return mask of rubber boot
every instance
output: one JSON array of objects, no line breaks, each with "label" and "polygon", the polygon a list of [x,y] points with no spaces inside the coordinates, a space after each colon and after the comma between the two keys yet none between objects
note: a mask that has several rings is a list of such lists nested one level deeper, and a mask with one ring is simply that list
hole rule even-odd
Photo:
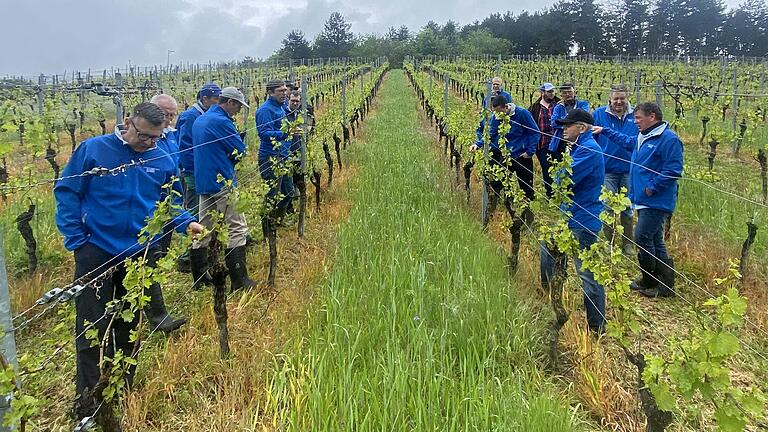
[{"label": "rubber boot", "polygon": [[225,261],[230,276],[231,284],[231,291],[235,291],[244,288],[251,289],[256,287],[256,283],[249,278],[246,265],[246,250],[245,246],[241,246],[225,250]]},{"label": "rubber boot", "polygon": [[160,330],[164,333],[169,333],[176,330],[187,322],[185,317],[177,318],[170,316],[167,312],[160,284],[154,283],[147,289],[147,293],[150,298],[149,304],[144,310],[150,325],[150,331]]},{"label": "rubber boot", "polygon": [[674,262],[670,257],[669,259],[661,260],[662,262],[657,264],[655,274],[659,281],[656,287],[649,289],[639,291],[640,294],[644,296],[653,298],[660,297],[670,297],[674,296],[675,273]]},{"label": "rubber boot", "polygon": [[638,253],[638,261],[641,272],[641,276],[637,278],[631,283],[630,288],[636,291],[655,289],[658,283],[658,282],[654,276],[656,268],[656,258],[648,255]]},{"label": "rubber boot", "polygon": [[193,290],[202,290],[207,285],[211,285],[212,281],[210,276],[208,273],[208,247],[202,247],[197,249],[191,248],[190,251],[190,259],[193,281]]},{"label": "rubber boot", "polygon": [[632,217],[627,215],[621,214],[620,218],[620,222],[623,228],[624,233],[624,237],[622,239],[622,250],[625,255],[629,256],[633,255],[634,247],[632,240],[633,226],[633,221]]}]

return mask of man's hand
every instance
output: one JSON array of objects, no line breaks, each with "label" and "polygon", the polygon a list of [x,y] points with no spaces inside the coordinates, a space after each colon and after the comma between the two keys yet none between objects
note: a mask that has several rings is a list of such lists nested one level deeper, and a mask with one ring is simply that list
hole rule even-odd
[{"label": "man's hand", "polygon": [[197,235],[201,234],[204,232],[205,228],[204,226],[197,222],[191,222],[188,226],[187,230],[188,234]]},{"label": "man's hand", "polygon": [[654,192],[654,191],[649,188],[646,187],[644,190],[645,195],[648,197],[649,197],[653,196]]},{"label": "man's hand", "polygon": [[592,126],[592,133],[596,135],[601,133],[603,129],[603,127],[599,126]]},{"label": "man's hand", "polygon": [[296,135],[302,135],[303,133],[303,129],[300,127],[293,127],[295,128],[291,129],[290,133],[295,136]]},{"label": "man's hand", "polygon": [[524,152],[524,153],[519,156],[523,158],[527,159],[532,157],[526,152]]},{"label": "man's hand", "polygon": [[469,151],[473,152],[478,150],[479,148],[476,144],[473,144],[469,147]]}]

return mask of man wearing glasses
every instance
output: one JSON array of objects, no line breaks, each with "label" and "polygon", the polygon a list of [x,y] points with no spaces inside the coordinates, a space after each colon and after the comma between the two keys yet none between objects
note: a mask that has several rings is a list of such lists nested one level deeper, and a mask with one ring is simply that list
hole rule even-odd
[{"label": "man wearing glasses", "polygon": [[[114,273],[95,284],[86,286],[75,300],[76,316],[76,390],[77,394],[75,410],[80,417],[92,415],[101,397],[100,374],[101,357],[99,344],[94,346],[85,335],[86,327],[90,325],[98,332],[98,340],[104,342],[104,357],[114,358],[116,350],[129,357],[135,348],[130,336],[138,324],[138,315],[128,322],[118,313],[113,321],[107,308],[110,301],[123,298],[126,292],[123,282],[126,272],[123,262],[126,258],[144,254],[144,245],[138,243],[138,235],[154,212],[158,202],[166,197],[166,186],[177,174],[177,167],[171,158],[155,144],[162,137],[165,115],[161,108],[151,103],[141,103],[135,107],[123,126],[115,128],[115,133],[87,139],[74,151],[62,174],[64,178],[55,185],[54,194],[57,204],[56,221],[67,249],[74,252],[75,266],[75,278],[81,285],[114,267]],[[180,211],[173,220],[173,225],[179,232],[202,233],[203,229],[186,211]],[[140,160],[145,162],[124,169],[115,175],[78,175],[96,168],[113,169]],[[97,420],[100,424],[115,421],[110,414],[111,409],[105,409]],[[131,385],[135,367],[130,367],[125,378]],[[151,249],[147,256],[152,266],[155,259]],[[112,333],[108,336],[104,335],[111,321]]]},{"label": "man wearing glasses", "polygon": [[[249,108],[245,101],[244,94],[235,87],[225,87],[221,92],[218,104],[211,107],[195,121],[192,131],[196,189],[199,196],[199,211],[201,223],[209,229],[213,228],[214,212],[222,213],[227,229],[227,248],[225,252],[225,262],[229,273],[232,291],[255,287],[256,283],[249,278],[246,266],[246,239],[248,228],[244,215],[236,210],[235,202],[231,199],[230,192],[238,186],[235,166],[246,153],[246,147],[240,134],[237,130],[233,119],[244,107]],[[208,262],[208,246],[212,237],[209,235],[193,243],[190,255],[194,285],[198,289],[211,282],[207,274]]]}]

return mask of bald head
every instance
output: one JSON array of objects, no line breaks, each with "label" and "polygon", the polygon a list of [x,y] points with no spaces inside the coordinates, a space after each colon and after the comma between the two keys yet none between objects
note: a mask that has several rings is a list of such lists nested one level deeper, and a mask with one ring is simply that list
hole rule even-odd
[{"label": "bald head", "polygon": [[491,79],[492,87],[492,88],[494,92],[498,92],[502,90],[503,88],[503,80],[499,77],[495,77]]},{"label": "bald head", "polygon": [[171,96],[166,94],[158,94],[151,98],[150,102],[158,106],[162,109],[165,114],[165,119],[164,128],[170,127],[170,126],[174,121],[177,115],[178,108],[178,104],[176,100]]}]

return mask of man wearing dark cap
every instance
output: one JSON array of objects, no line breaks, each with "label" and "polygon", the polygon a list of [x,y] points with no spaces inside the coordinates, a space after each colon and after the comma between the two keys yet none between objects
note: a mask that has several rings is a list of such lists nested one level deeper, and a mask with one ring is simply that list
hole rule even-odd
[{"label": "man wearing dark cap", "polygon": [[270,224],[273,224],[285,214],[294,192],[292,174],[288,173],[282,174],[290,165],[289,157],[292,141],[292,137],[302,133],[300,128],[287,132],[283,130],[283,122],[287,120],[288,114],[286,110],[288,98],[288,88],[284,80],[274,80],[267,83],[266,87],[268,96],[264,103],[259,107],[255,114],[258,133],[260,141],[258,160],[261,177],[270,187],[267,197],[270,214],[264,216],[262,220],[262,226],[265,237],[269,234]]},{"label": "man wearing dark cap", "polygon": [[[246,237],[248,228],[244,215],[236,210],[235,203],[229,193],[238,186],[235,166],[246,153],[246,147],[241,136],[237,130],[233,119],[243,107],[250,108],[245,101],[244,94],[235,87],[227,87],[221,90],[219,103],[213,106],[196,120],[193,126],[193,147],[195,170],[195,183],[199,196],[200,222],[209,229],[213,228],[214,212],[222,213],[227,229],[227,247],[225,251],[225,262],[229,273],[232,291],[256,286],[255,282],[249,278],[246,266]],[[198,288],[210,281],[207,277],[209,235],[193,243],[191,252],[192,274]]]},{"label": "man wearing dark cap", "polygon": [[[572,144],[566,144],[572,158],[571,190],[572,194],[571,203],[562,203],[561,210],[569,213],[568,227],[579,244],[579,250],[589,249],[598,240],[598,235],[602,227],[602,223],[599,217],[603,207],[600,197],[604,179],[604,162],[601,148],[592,136],[593,116],[583,109],[575,108],[557,123],[563,132],[563,138]],[[588,325],[591,331],[599,334],[605,332],[605,288],[596,282],[591,271],[583,268],[580,258],[575,257],[575,267],[583,283],[584,302]],[[550,250],[542,243],[541,258],[541,271],[542,285],[548,292],[554,272],[554,260]],[[557,175],[568,175],[564,173]]]},{"label": "man wearing dark cap", "polygon": [[[212,106],[218,103],[221,90],[215,83],[206,83],[198,92],[196,103],[179,115],[176,124],[177,143],[179,148],[178,158],[183,188],[184,208],[197,218],[199,197],[196,192],[194,177],[194,159],[192,147],[192,126],[197,118],[205,112]],[[190,272],[190,265],[189,250],[178,259],[178,271]]]},{"label": "man wearing dark cap", "polygon": [[549,83],[545,83],[540,86],[540,96],[531,106],[529,110],[533,118],[536,122],[541,132],[536,152],[536,155],[542,170],[542,175],[547,196],[551,198],[552,194],[551,183],[552,179],[549,171],[550,163],[548,157],[550,153],[548,148],[554,132],[551,121],[555,106],[559,103],[560,99],[555,94],[555,88],[553,84]]}]

